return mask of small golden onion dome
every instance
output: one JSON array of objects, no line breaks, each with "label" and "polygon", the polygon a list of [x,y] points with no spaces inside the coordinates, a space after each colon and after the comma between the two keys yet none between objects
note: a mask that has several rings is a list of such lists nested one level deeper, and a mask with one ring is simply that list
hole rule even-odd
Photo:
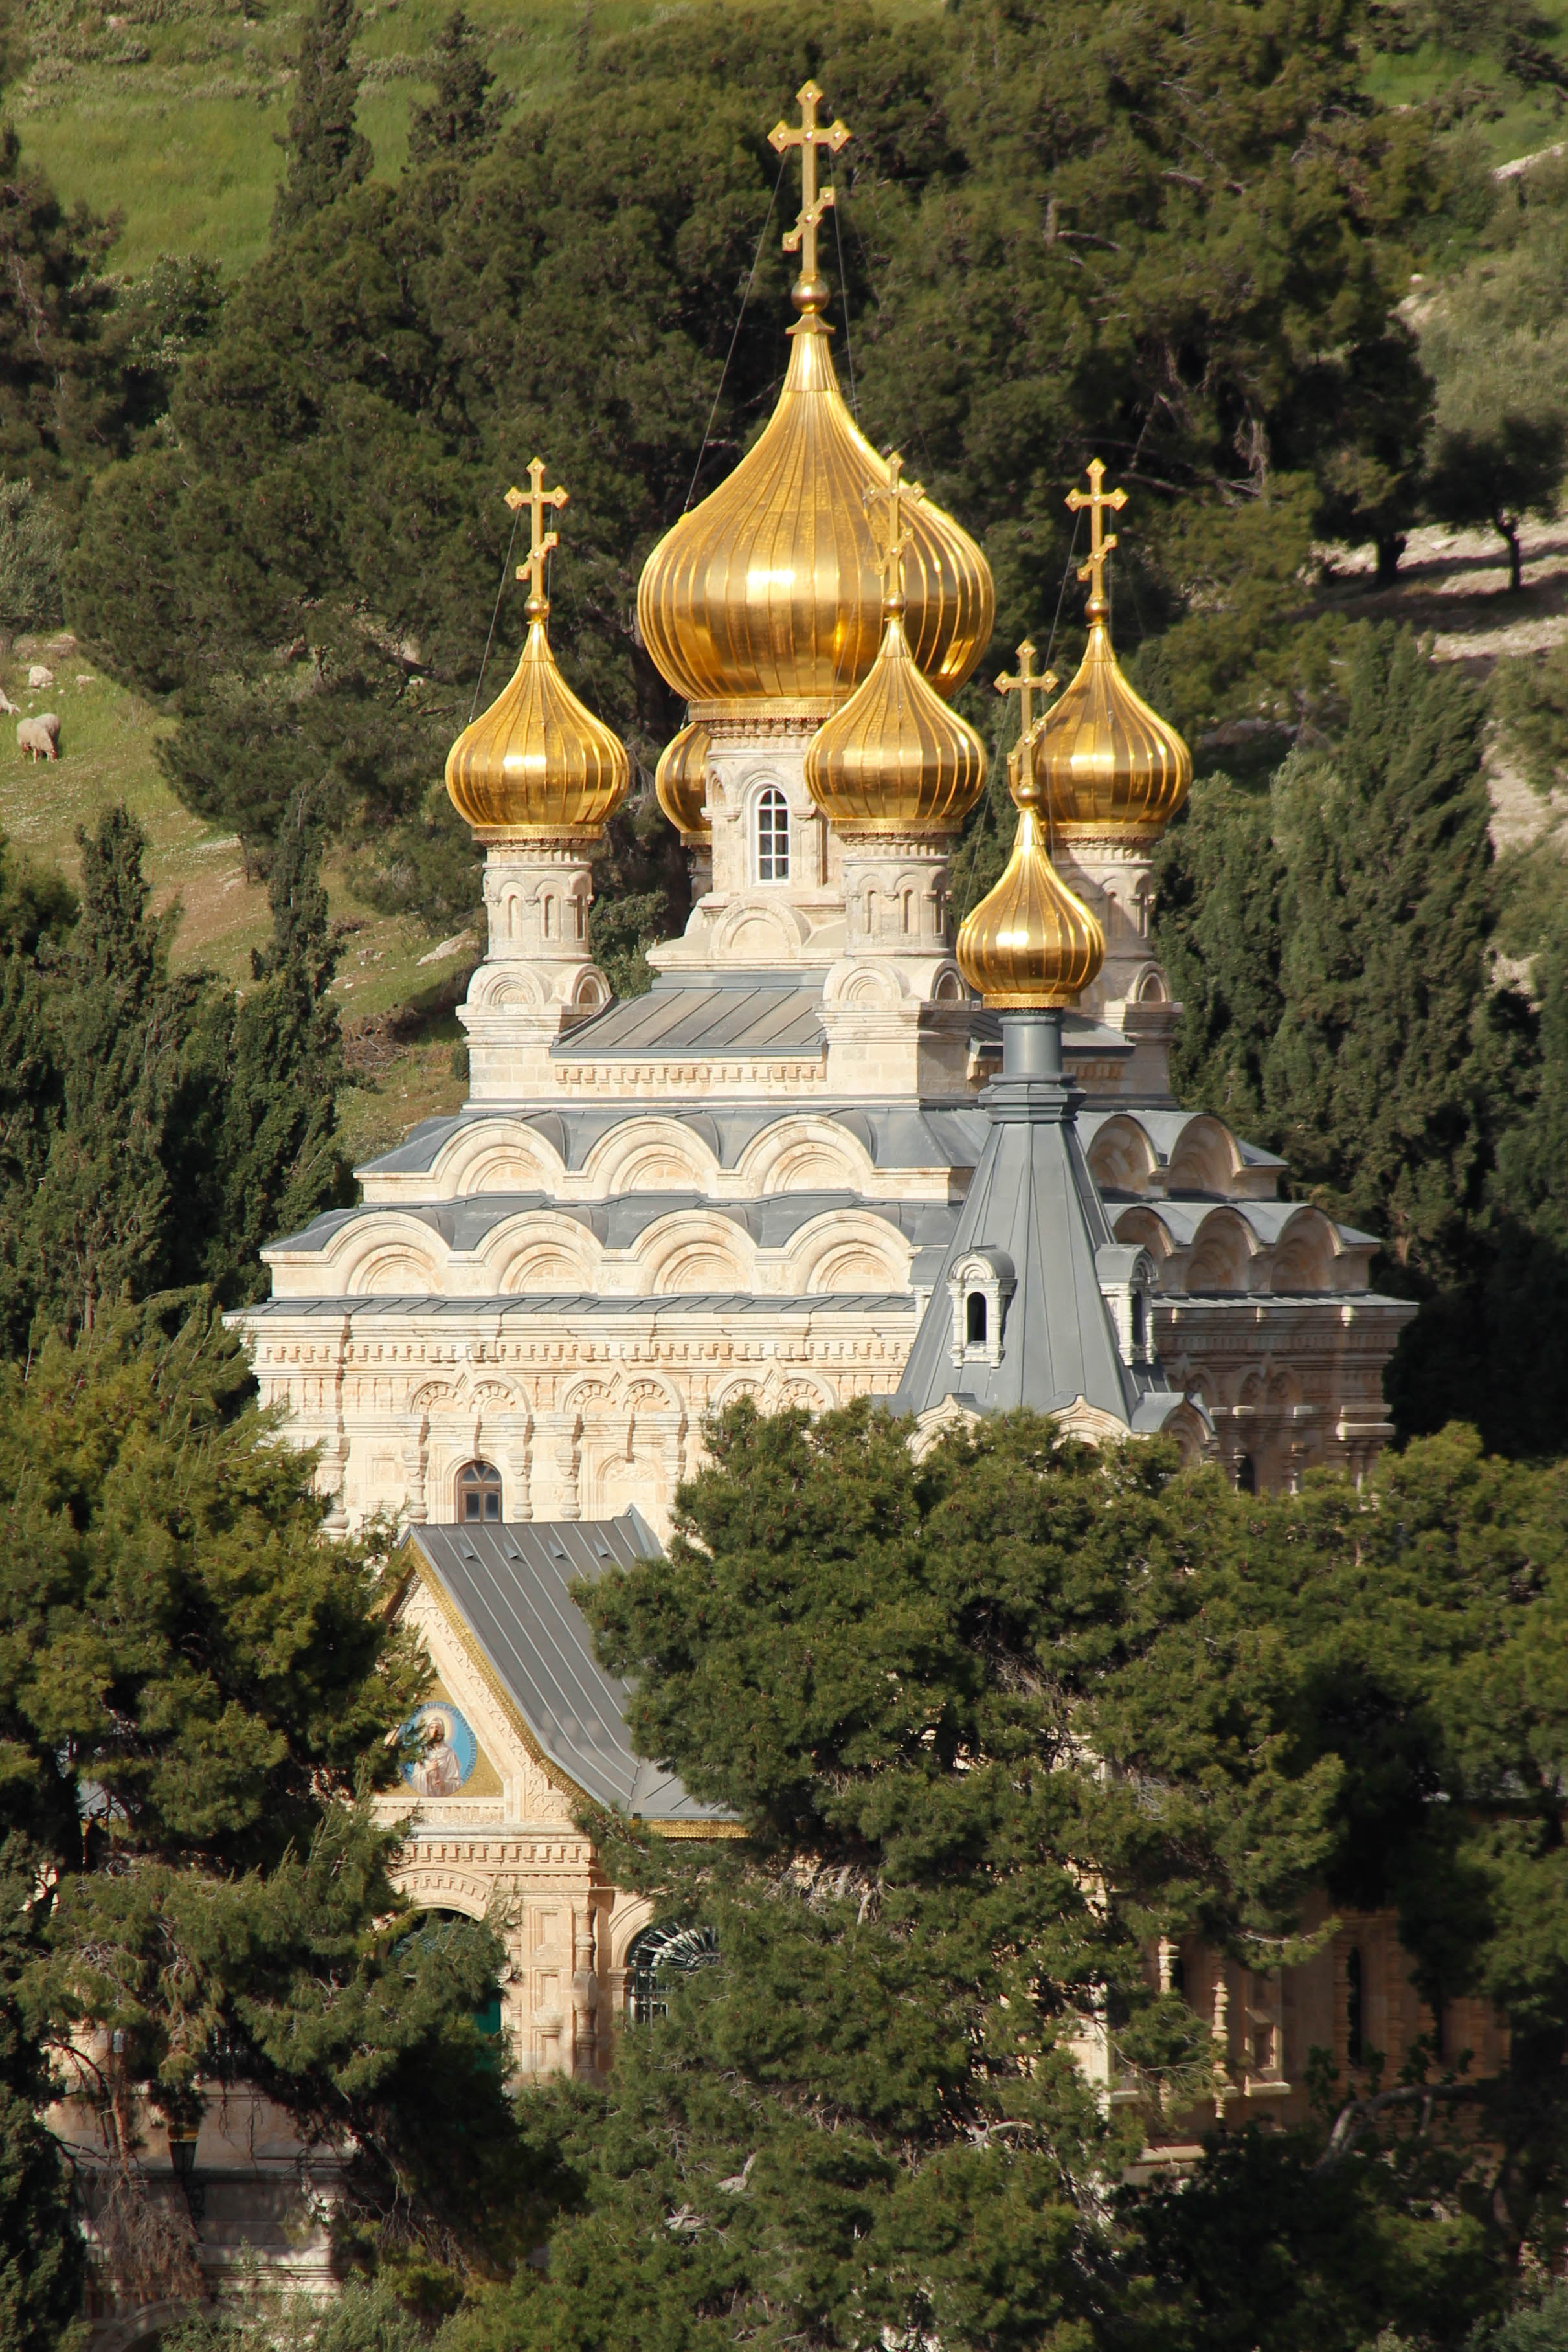
[{"label": "small golden onion dome", "polygon": [[482,838],[530,839],[566,835],[595,840],[629,788],[629,761],[622,740],[579,700],[560,674],[548,641],[543,613],[529,599],[530,626],[521,657],[510,681],[494,703],[465,730],[451,748],[446,765],[446,786],[457,810]]},{"label": "small golden onion dome", "polygon": [[1100,971],[1105,953],[1105,937],[1092,912],[1061,882],[1047,854],[1040,814],[1040,789],[1018,746],[1009,759],[1009,780],[1020,814],[1013,852],[1000,880],[960,926],[955,952],[963,974],[988,1006],[998,1009],[1041,1009],[1071,1005]]},{"label": "small golden onion dome", "polygon": [[902,599],[889,599],[881,646],[869,674],[847,702],[824,722],[805,754],[805,778],[813,800],[841,835],[852,837],[949,834],[956,832],[984,789],[986,754],[980,738],[928,683],[911,655],[899,606]]},{"label": "small golden onion dome", "polygon": [[[642,640],[665,679],[691,705],[692,718],[748,716],[822,719],[842,703],[868,675],[879,651],[882,595],[875,540],[863,506],[863,494],[886,481],[884,463],[854,425],[840,392],[828,342],[831,331],[816,312],[826,291],[804,281],[795,293],[805,312],[790,330],[792,350],[780,403],[758,439],[719,488],[679,520],[652,551],[640,576],[637,611]],[[952,696],[970,675],[990,638],[994,611],[994,583],[981,550],[952,518],[927,503],[915,520],[905,562],[906,633],[914,662],[942,695]]]},{"label": "small golden onion dome", "polygon": [[706,813],[706,772],[711,734],[701,722],[691,722],[670,740],[658,764],[655,780],[656,794],[664,814],[679,831],[683,845],[689,849],[704,847],[711,844],[711,823]]}]

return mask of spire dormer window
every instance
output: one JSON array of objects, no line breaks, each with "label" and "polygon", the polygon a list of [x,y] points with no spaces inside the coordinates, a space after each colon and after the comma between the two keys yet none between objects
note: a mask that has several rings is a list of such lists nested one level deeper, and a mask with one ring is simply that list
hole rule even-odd
[{"label": "spire dormer window", "polygon": [[790,875],[790,833],[788,807],[784,794],[777,787],[768,786],[760,795],[756,804],[757,877],[760,882],[786,882]]}]

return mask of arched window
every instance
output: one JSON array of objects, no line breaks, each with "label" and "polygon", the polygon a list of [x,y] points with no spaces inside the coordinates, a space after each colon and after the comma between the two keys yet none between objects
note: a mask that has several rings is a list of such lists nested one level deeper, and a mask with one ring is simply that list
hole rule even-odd
[{"label": "arched window", "polygon": [[972,1290],[967,1297],[965,1331],[966,1344],[970,1346],[984,1346],[987,1339],[987,1301],[983,1292]]},{"label": "arched window", "polygon": [[771,786],[762,793],[757,803],[757,873],[760,882],[787,882],[790,870],[789,815],[784,793]]},{"label": "arched window", "polygon": [[1359,1948],[1352,1948],[1346,1957],[1346,2059],[1351,2067],[1359,2067],[1363,2064],[1364,2047],[1364,2006],[1363,1958]]},{"label": "arched window", "polygon": [[1243,1454],[1239,1459],[1237,1466],[1236,1482],[1238,1492],[1252,1494],[1257,1491],[1257,1475],[1255,1463],[1249,1454]]},{"label": "arched window", "polygon": [[502,1517],[502,1484],[500,1473],[489,1462],[477,1461],[467,1464],[459,1472],[457,1482],[457,1511],[459,1523],[500,1522]]},{"label": "arched window", "polygon": [[667,2015],[671,1979],[717,1963],[720,1955],[712,1929],[667,1927],[646,1929],[634,1942],[626,1957],[626,2014],[631,2024],[648,2024]]}]

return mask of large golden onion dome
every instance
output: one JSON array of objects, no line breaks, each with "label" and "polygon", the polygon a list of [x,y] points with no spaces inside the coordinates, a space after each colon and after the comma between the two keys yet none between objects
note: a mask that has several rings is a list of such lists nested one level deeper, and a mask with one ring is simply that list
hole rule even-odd
[{"label": "large golden onion dome", "polygon": [[886,486],[871,491],[867,505],[887,504],[890,515],[881,551],[885,575],[882,643],[869,674],[847,702],[825,720],[805,754],[805,779],[813,799],[840,834],[847,836],[940,835],[955,833],[984,787],[985,754],[980,738],[928,682],[912,656],[906,633],[900,578],[924,496],[918,487],[901,485],[901,461],[896,454],[886,462]]},{"label": "large golden onion dome", "polygon": [[997,1009],[1043,1009],[1071,1005],[1100,971],[1105,954],[1105,937],[1092,912],[1061,882],[1047,854],[1040,813],[1040,788],[1021,743],[1009,757],[1009,782],[1020,814],[1013,852],[1000,880],[961,925],[954,950],[963,976],[989,1006]]},{"label": "large golden onion dome", "polygon": [[690,722],[673,738],[659,759],[655,776],[656,795],[663,814],[679,831],[683,845],[689,849],[705,847],[711,844],[711,824],[706,811],[708,756],[711,740],[709,728],[700,722]]},{"label": "large golden onion dome", "polygon": [[542,491],[543,464],[536,458],[530,465],[531,493],[509,492],[509,504],[532,507],[531,552],[517,577],[530,577],[532,588],[525,607],[529,625],[524,648],[513,677],[494,703],[466,728],[450,749],[446,765],[446,785],[453,803],[481,840],[595,839],[629,789],[629,760],[621,740],[584,705],[561,676],[549,644],[546,623],[550,608],[543,593],[544,562],[558,539],[542,530],[543,506],[566,504],[565,491]]},{"label": "large golden onion dome", "polygon": [[1079,574],[1093,583],[1086,609],[1089,625],[1089,644],[1078,674],[1034,732],[1034,764],[1052,825],[1068,840],[1090,835],[1144,842],[1158,835],[1183,803],[1192,781],[1192,760],[1186,742],[1132,688],[1120,670],[1110,635],[1110,606],[1104,592],[1104,562],[1117,541],[1102,530],[1102,509],[1125,504],[1125,492],[1102,493],[1104,467],[1097,459],[1090,465],[1091,491],[1070,493],[1068,503],[1091,508],[1091,554]]},{"label": "large golden onion dome", "polygon": [[[857,688],[873,666],[881,638],[881,591],[875,542],[863,507],[863,494],[885,481],[883,463],[855,425],[841,395],[823,318],[828,289],[816,270],[816,228],[835,191],[816,187],[817,148],[837,153],[850,135],[841,123],[817,128],[816,84],[802,89],[803,126],[778,125],[773,144],[802,147],[804,210],[784,246],[803,254],[789,362],[778,406],[754,444],[718,490],[678,520],[646,561],[637,606],[642,640],[666,680],[690,704],[692,718],[752,717],[824,719]],[[990,572],[980,549],[951,517],[927,504],[914,526],[905,568],[906,633],[914,661],[942,695],[955,693],[977,663],[991,635],[995,599]]]}]

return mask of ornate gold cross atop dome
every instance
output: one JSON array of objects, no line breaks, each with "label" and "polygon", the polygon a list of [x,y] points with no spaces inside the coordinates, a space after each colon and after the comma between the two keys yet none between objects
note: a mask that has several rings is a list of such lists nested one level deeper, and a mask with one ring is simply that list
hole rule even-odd
[{"label": "ornate gold cross atop dome", "polygon": [[902,482],[903,459],[896,449],[886,457],[887,484],[869,484],[861,496],[879,549],[879,567],[882,576],[885,607],[901,603],[901,558],[912,534],[908,509],[924,500],[923,485]]},{"label": "ornate gold cross atop dome", "polygon": [[1104,566],[1109,554],[1119,544],[1116,536],[1103,531],[1104,509],[1121,510],[1127,504],[1127,493],[1121,487],[1109,493],[1102,492],[1102,486],[1106,467],[1097,457],[1088,467],[1091,488],[1086,493],[1076,488],[1068,494],[1066,504],[1074,512],[1088,507],[1091,517],[1091,547],[1088,561],[1078,568],[1078,580],[1091,582],[1091,602],[1104,604]]},{"label": "ornate gold cross atop dome", "polygon": [[995,690],[1005,696],[1016,691],[1020,698],[1020,740],[1027,741],[1035,722],[1033,704],[1037,694],[1048,700],[1059,682],[1055,672],[1049,669],[1038,673],[1033,667],[1037,650],[1032,641],[1026,639],[1016,648],[1019,668],[1016,675],[999,674],[994,681]]},{"label": "ornate gold cross atop dome", "polygon": [[814,80],[808,80],[796,94],[803,114],[798,128],[782,119],[769,135],[772,147],[783,156],[791,146],[801,148],[802,206],[795,224],[783,237],[784,251],[802,254],[800,288],[826,299],[826,289],[819,288],[817,275],[816,229],[826,211],[836,205],[836,191],[831,183],[819,192],[817,183],[818,148],[836,156],[853,135],[841,119],[826,127],[817,125],[817,109],[824,94]]},{"label": "ornate gold cross atop dome", "polygon": [[549,607],[543,592],[546,558],[560,544],[557,532],[542,530],[545,508],[563,509],[569,501],[569,492],[561,487],[549,490],[542,488],[546,467],[543,460],[535,457],[527,468],[531,488],[525,492],[512,487],[506,494],[505,502],[515,512],[526,506],[530,509],[531,543],[528,560],[516,568],[517,580],[529,579],[531,584],[527,608],[530,617],[542,616]]}]

